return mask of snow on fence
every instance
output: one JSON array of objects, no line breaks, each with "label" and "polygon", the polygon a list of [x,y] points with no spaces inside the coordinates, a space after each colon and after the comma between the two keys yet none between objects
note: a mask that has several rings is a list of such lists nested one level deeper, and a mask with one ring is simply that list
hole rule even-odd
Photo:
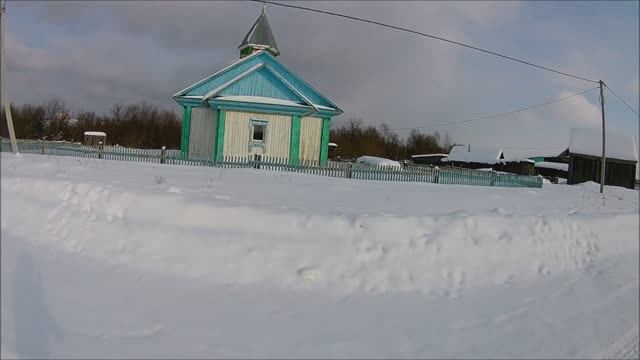
[{"label": "snow on fence", "polygon": [[[179,150],[155,149],[141,149],[116,146],[89,146],[77,143],[34,140],[18,140],[19,152],[66,156],[73,156],[111,160],[133,161],[180,165],[205,166],[228,168],[253,168],[266,170],[295,172],[332,177],[368,180],[435,183],[444,184],[508,187],[525,187],[542,188],[542,178],[537,176],[529,176],[456,168],[439,168],[417,165],[407,165],[401,168],[354,163],[331,162],[321,167],[318,161],[303,161],[298,165],[290,165],[287,158],[281,158],[250,156],[240,157],[226,156],[221,162],[210,159],[189,159]],[[11,151],[9,141],[2,138],[1,151],[6,152]]]}]

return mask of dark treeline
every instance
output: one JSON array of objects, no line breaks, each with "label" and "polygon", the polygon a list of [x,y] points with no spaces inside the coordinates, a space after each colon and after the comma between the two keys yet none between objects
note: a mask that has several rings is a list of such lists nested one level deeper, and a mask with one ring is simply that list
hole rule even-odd
[{"label": "dark treeline", "polygon": [[[170,149],[180,148],[181,120],[176,111],[163,109],[158,106],[144,102],[124,105],[115,103],[105,115],[92,112],[71,113],[64,102],[58,99],[41,104],[10,105],[17,139],[28,139],[64,140],[82,143],[84,131],[102,131],[107,134],[106,143],[110,145],[118,144],[122,146],[140,148],[158,148],[165,146]],[[379,128],[363,125],[362,119],[349,119],[346,124],[332,129],[330,133],[330,141],[339,145],[332,157],[353,158],[364,155],[376,156],[399,160],[406,159],[415,154],[437,153],[448,152],[452,143],[447,133],[442,139],[439,133],[422,133],[416,130],[411,131],[406,139],[401,138],[384,124]],[[7,138],[8,133],[4,111],[2,111],[2,118],[0,122],[0,136]]]},{"label": "dark treeline", "polygon": [[[158,148],[165,146],[170,149],[176,149],[180,147],[181,120],[175,111],[163,109],[158,106],[144,102],[124,105],[119,104],[113,105],[109,112],[105,114],[97,114],[93,112],[71,113],[63,101],[55,99],[42,104],[25,104],[17,106],[11,104],[11,109],[16,137],[22,139],[31,139],[62,140],[78,142],[83,141],[84,131],[102,131],[107,134],[106,143],[110,145],[118,144],[122,146],[141,148]],[[2,111],[0,130],[1,137],[8,137],[8,131],[4,111]]]},{"label": "dark treeline", "polygon": [[332,129],[330,133],[330,141],[336,143],[338,147],[333,155],[346,159],[352,159],[364,155],[377,156],[397,160],[409,159],[413,154],[448,153],[453,144],[448,134],[443,137],[437,132],[431,134],[423,133],[418,130],[412,130],[406,139],[402,139],[399,135],[389,129],[385,123],[379,129],[372,126],[364,126],[362,120],[353,118],[348,120],[346,124]]}]

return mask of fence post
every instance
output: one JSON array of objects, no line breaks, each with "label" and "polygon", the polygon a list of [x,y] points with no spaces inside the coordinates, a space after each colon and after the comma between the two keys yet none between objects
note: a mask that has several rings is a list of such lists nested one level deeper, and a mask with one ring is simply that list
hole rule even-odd
[{"label": "fence post", "polygon": [[45,142],[44,138],[41,139],[42,145],[42,153],[44,156],[45,152]]},{"label": "fence post", "polygon": [[99,141],[98,148],[99,149],[98,156],[99,159],[102,159],[103,143],[102,141]]},{"label": "fence post", "polygon": [[347,178],[352,178],[353,163],[349,163],[347,169]]},{"label": "fence post", "polygon": [[161,156],[160,163],[163,164],[165,163],[165,158],[166,146],[162,146],[161,151]]},{"label": "fence post", "polygon": [[434,183],[438,184],[439,183],[439,179],[440,169],[436,167],[434,171],[435,173],[434,179],[435,181]]},{"label": "fence post", "polygon": [[491,173],[490,187],[491,186],[495,186],[495,182],[497,175],[493,170]]}]

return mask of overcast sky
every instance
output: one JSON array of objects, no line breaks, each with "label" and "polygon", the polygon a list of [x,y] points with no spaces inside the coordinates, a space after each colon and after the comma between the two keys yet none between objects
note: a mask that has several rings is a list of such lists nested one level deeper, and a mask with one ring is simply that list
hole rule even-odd
[{"label": "overcast sky", "polygon": [[[88,110],[105,113],[115,102],[147,101],[180,110],[170,95],[238,59],[238,44],[259,15],[263,5],[254,2],[112,1],[29,2],[8,0],[7,68],[10,97],[16,103],[41,102],[54,97],[62,98],[75,111]],[[362,23],[268,5],[268,17],[284,63],[335,102],[346,112],[335,123],[356,116],[375,126],[385,122],[393,129],[459,121],[541,103],[595,86],[590,84],[438,41]],[[479,2],[363,2],[304,2],[304,6],[349,14],[406,27],[483,47],[564,71],[605,81],[637,110],[639,94],[639,6],[637,1]],[[556,149],[567,145],[570,127],[601,126],[597,90],[558,104],[524,113],[455,126],[431,127],[428,131],[448,132],[457,143]],[[608,130],[638,135],[638,118],[610,94],[606,94]]]}]

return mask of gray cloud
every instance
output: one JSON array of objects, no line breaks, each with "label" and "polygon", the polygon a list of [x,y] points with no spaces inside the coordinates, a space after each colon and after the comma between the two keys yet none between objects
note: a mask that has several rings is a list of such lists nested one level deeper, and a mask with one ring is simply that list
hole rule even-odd
[{"label": "gray cloud", "polygon": [[[31,14],[42,26],[65,30],[62,35],[49,38],[45,47],[36,47],[17,34],[12,34],[9,43],[9,81],[13,98],[20,102],[38,101],[56,96],[63,97],[75,109],[105,111],[115,102],[144,100],[174,107],[171,94],[235,61],[238,56],[237,45],[260,12],[261,4],[250,2],[156,2],[144,1],[122,2],[72,2],[31,3],[20,10]],[[383,30],[370,25],[270,6],[268,10],[271,25],[282,54],[281,61],[335,101],[346,111],[343,117],[358,116],[375,125],[386,121],[392,128],[460,120],[546,100],[565,91],[584,90],[584,84],[539,73],[474,52],[404,33]],[[511,44],[507,30],[521,22],[521,2],[303,2],[306,6],[347,13],[404,26],[475,44]],[[489,122],[497,126],[475,125],[448,129],[457,140],[481,139],[485,142],[503,141],[506,132],[532,142],[517,132],[525,128],[535,132],[555,116],[566,116],[566,111],[548,111],[512,120]],[[618,61],[615,51],[601,52],[593,62],[587,50],[576,47],[562,52],[558,57],[572,64],[571,70],[587,74],[601,70],[595,63]],[[507,141],[518,143],[516,138]]]}]

